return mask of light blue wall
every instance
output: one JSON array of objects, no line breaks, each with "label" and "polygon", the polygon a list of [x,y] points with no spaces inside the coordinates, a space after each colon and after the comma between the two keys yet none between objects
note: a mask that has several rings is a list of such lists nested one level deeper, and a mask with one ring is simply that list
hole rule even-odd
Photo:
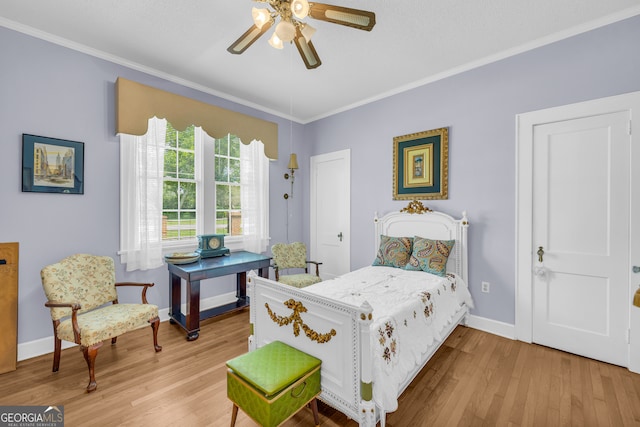
[{"label": "light blue wall", "polygon": [[[351,268],[359,268],[372,262],[373,231],[372,220],[375,211],[384,214],[406,206],[406,202],[392,201],[392,173],[393,137],[441,127],[449,127],[449,200],[424,202],[428,206],[457,217],[466,209],[470,220],[469,238],[470,248],[469,263],[471,291],[476,305],[473,314],[511,324],[515,323],[515,251],[516,157],[515,116],[520,113],[640,90],[640,16],[636,17],[497,62],[306,125],[306,138],[313,143],[313,155],[351,148],[351,225],[352,237]],[[491,293],[480,293],[481,281],[491,282]],[[303,216],[308,219],[308,207]]]},{"label": "light blue wall", "polygon": [[[295,125],[293,131],[294,146],[301,166],[309,164],[309,156],[348,148],[352,149],[352,269],[372,262],[373,229],[371,220],[375,211],[384,214],[407,205],[391,199],[392,139],[396,136],[446,126],[450,128],[450,165],[449,200],[428,202],[428,206],[457,216],[466,209],[470,218],[470,285],[477,306],[473,314],[509,323],[514,323],[515,207],[515,115],[526,111],[640,90],[640,17],[636,17],[312,123],[305,126]],[[290,147],[288,121],[130,69],[0,27],[0,204],[0,242],[20,241],[19,302],[19,343],[25,343],[52,334],[39,277],[40,268],[74,252],[87,252],[116,256],[119,243],[119,142],[114,133],[114,82],[118,76],[279,123],[284,130],[280,132],[279,160],[271,164],[270,225],[273,242],[286,240],[285,223],[289,216],[289,240],[308,239],[309,199],[303,189],[308,188],[308,166],[296,172],[296,195],[306,195],[285,203],[282,195],[290,189],[283,177]],[[28,133],[85,142],[85,195],[53,195],[21,192],[21,133]],[[153,281],[157,284],[149,298],[165,309],[168,304],[168,275],[165,268],[127,274],[118,262],[117,280]],[[222,279],[205,285],[205,296],[233,290],[233,281]],[[492,282],[491,294],[479,293],[480,280]]]},{"label": "light blue wall", "polygon": [[[74,253],[91,253],[111,256],[116,259],[117,280],[155,282],[156,286],[149,292],[149,300],[165,309],[168,305],[168,274],[165,267],[143,272],[126,273],[117,256],[119,248],[119,139],[115,134],[114,83],[119,76],[165,90],[278,123],[285,131],[279,132],[279,160],[270,163],[271,200],[270,209],[270,232],[275,241],[283,241],[285,234],[287,203],[291,204],[292,210],[301,210],[302,200],[298,197],[286,203],[281,195],[290,190],[284,178],[290,148],[290,122],[285,120],[146,74],[0,27],[0,205],[0,242],[20,242],[18,343],[23,343],[52,335],[51,319],[46,308],[39,274],[42,267]],[[22,133],[85,142],[85,191],[83,195],[21,193]],[[203,283],[203,297],[235,291],[235,278],[228,277]],[[292,240],[302,240],[302,221],[296,216],[290,220],[289,235]],[[122,300],[139,301],[139,293],[125,291]],[[293,129],[294,137],[301,134],[302,125],[296,124]],[[304,155],[305,148],[293,147]]]}]

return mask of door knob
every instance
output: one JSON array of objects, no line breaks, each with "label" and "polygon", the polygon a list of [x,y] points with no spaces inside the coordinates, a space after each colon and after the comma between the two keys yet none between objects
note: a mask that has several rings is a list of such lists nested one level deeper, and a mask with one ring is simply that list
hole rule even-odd
[{"label": "door knob", "polygon": [[633,273],[639,273],[640,271],[640,266],[633,266],[632,269]]},{"label": "door knob", "polygon": [[538,278],[542,280],[546,280],[547,276],[547,268],[543,267],[534,267],[534,275]]},{"label": "door knob", "polygon": [[538,258],[538,260],[541,264],[543,261],[543,259],[544,251],[542,246],[540,246],[537,252]]},{"label": "door knob", "polygon": [[341,243],[343,238],[343,234],[342,232],[339,232],[339,234],[337,236],[339,239]]}]

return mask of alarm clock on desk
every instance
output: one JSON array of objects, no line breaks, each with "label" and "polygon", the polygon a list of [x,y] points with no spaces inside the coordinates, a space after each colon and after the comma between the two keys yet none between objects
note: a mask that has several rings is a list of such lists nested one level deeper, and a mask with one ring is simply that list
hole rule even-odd
[{"label": "alarm clock on desk", "polygon": [[199,246],[196,250],[197,253],[199,253],[201,258],[205,258],[222,256],[230,254],[230,249],[224,247],[224,234],[206,234],[198,236]]}]

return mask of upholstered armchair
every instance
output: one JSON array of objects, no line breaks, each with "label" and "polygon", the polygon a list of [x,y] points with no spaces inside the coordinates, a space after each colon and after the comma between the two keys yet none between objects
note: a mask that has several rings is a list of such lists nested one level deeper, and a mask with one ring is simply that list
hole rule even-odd
[{"label": "upholstered armchair", "polygon": [[[105,340],[111,339],[112,345],[116,344],[117,337],[124,333],[150,325],[153,332],[154,349],[158,353],[162,348],[157,341],[157,335],[159,324],[158,307],[147,303],[146,294],[147,290],[154,283],[115,283],[114,260],[107,256],[96,256],[84,254],[75,254],[57,263],[44,267],[41,272],[42,285],[48,301],[44,305],[50,309],[54,332],[54,350],[53,373],[59,369],[62,340],[73,342],[79,345],[89,369],[89,382],[86,392],[93,392],[97,387],[94,369],[97,352]],[[142,304],[119,304],[116,289],[120,286],[142,286]]]},{"label": "upholstered armchair", "polygon": [[[300,242],[295,242],[290,244],[278,243],[273,245],[271,249],[273,259],[273,263],[272,267],[274,268],[276,281],[296,287],[301,288],[320,282],[322,280],[319,275],[319,266],[322,262],[311,261],[307,260],[306,246]],[[304,273],[283,275],[280,271],[287,269],[304,269]],[[315,264],[315,274],[309,274],[308,269],[309,264]]]}]

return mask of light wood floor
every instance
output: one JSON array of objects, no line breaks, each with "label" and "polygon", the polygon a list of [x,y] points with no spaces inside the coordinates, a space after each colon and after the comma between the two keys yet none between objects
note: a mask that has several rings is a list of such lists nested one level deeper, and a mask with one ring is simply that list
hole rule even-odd
[{"label": "light wood floor", "polygon": [[[510,340],[465,327],[458,327],[399,400],[399,409],[387,416],[387,425],[393,427],[430,425],[435,426],[623,426],[640,425],[640,376],[625,369],[539,346]],[[161,324],[159,338],[163,351],[157,354],[153,351],[151,330],[146,328],[120,337],[116,346],[104,345],[99,351],[96,364],[97,392],[85,394],[88,377],[86,365],[81,353],[75,348],[63,350],[59,373],[51,373],[52,355],[47,355],[20,362],[17,371],[0,375],[0,405],[64,405],[66,426],[228,426],[231,414],[231,405],[226,398],[226,361],[247,351],[248,311],[204,321],[199,340],[187,343],[184,332],[167,322]],[[356,426],[355,422],[329,407],[320,404],[320,421],[323,426]],[[313,416],[308,408],[286,422],[285,426],[313,426]],[[241,410],[236,425],[240,427],[256,426]]]}]

